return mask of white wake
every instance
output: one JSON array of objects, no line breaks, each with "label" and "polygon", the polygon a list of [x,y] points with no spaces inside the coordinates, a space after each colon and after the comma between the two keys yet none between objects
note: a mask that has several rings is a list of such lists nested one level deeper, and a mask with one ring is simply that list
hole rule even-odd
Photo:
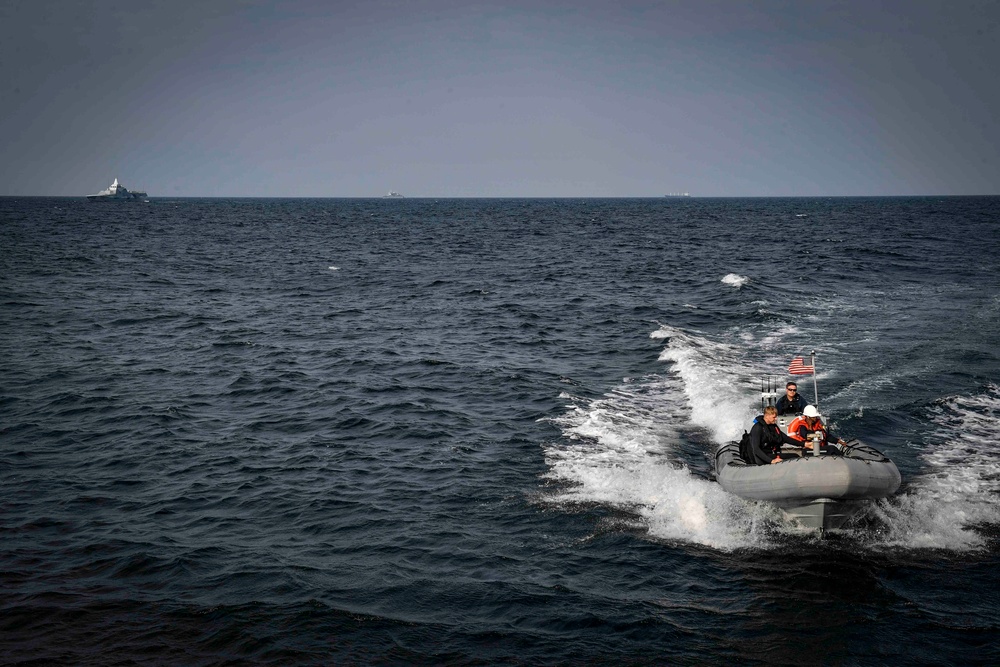
[{"label": "white wake", "polygon": [[925,464],[925,470],[913,480],[904,494],[878,503],[873,513],[886,525],[886,533],[877,541],[890,546],[960,550],[985,548],[985,540],[974,528],[988,524],[1000,524],[1000,452],[995,448],[1000,436],[1000,388],[992,384],[982,395],[953,397],[944,400],[930,410],[930,417],[936,427],[929,442],[923,444],[919,457]]},{"label": "white wake", "polygon": [[766,544],[767,527],[779,521],[777,510],[767,505],[746,502],[723,491],[716,482],[693,474],[680,449],[683,439],[694,429],[700,429],[714,444],[736,438],[751,414],[753,392],[738,375],[739,364],[724,361],[733,355],[733,349],[666,326],[651,335],[668,343],[660,359],[673,363],[669,373],[626,382],[600,399],[580,399],[564,395],[569,402],[565,415],[553,420],[561,428],[564,439],[546,446],[547,477],[560,488],[544,499],[554,504],[602,504],[638,514],[651,536],[660,539],[686,541],[725,550]]}]

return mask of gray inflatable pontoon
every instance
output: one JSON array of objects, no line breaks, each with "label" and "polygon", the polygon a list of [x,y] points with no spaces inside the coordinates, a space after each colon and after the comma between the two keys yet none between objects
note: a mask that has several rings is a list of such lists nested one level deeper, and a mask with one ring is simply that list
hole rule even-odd
[{"label": "gray inflatable pontoon", "polygon": [[900,487],[901,477],[896,465],[879,451],[853,439],[843,446],[829,445],[839,451],[840,455],[823,454],[817,456],[807,451],[801,458],[793,448],[783,447],[782,462],[768,465],[748,465],[740,456],[738,443],[729,443],[717,449],[715,466],[717,479],[725,490],[745,499],[768,501],[778,506],[789,517],[802,527],[822,532],[839,529],[868,501],[889,496]]}]

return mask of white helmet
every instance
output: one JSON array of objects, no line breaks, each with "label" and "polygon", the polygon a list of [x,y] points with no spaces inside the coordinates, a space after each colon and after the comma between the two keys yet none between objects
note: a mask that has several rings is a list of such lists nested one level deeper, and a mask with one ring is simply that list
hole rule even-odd
[{"label": "white helmet", "polygon": [[803,411],[803,415],[807,417],[819,417],[820,413],[814,405],[807,405]]}]

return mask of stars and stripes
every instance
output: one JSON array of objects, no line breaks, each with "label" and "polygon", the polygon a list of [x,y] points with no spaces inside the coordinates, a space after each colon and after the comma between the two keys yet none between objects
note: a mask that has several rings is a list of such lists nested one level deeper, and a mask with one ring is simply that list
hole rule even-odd
[{"label": "stars and stripes", "polygon": [[814,371],[814,366],[805,363],[803,357],[794,357],[789,366],[788,369],[789,374],[794,375],[801,375],[812,374]]}]

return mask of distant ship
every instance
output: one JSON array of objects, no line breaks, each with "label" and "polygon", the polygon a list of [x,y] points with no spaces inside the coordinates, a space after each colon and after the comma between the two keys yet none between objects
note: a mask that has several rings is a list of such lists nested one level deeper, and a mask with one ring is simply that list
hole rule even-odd
[{"label": "distant ship", "polygon": [[92,201],[99,200],[128,200],[143,199],[148,196],[146,192],[142,191],[130,191],[119,183],[116,177],[109,188],[92,195],[87,195],[87,199]]},{"label": "distant ship", "polygon": [[682,193],[670,193],[663,196],[667,197],[690,197],[690,195],[687,191]]},{"label": "distant ship", "polygon": [[405,197],[401,194],[397,192],[393,191],[389,191],[388,194],[384,195],[383,198],[402,198]]}]

